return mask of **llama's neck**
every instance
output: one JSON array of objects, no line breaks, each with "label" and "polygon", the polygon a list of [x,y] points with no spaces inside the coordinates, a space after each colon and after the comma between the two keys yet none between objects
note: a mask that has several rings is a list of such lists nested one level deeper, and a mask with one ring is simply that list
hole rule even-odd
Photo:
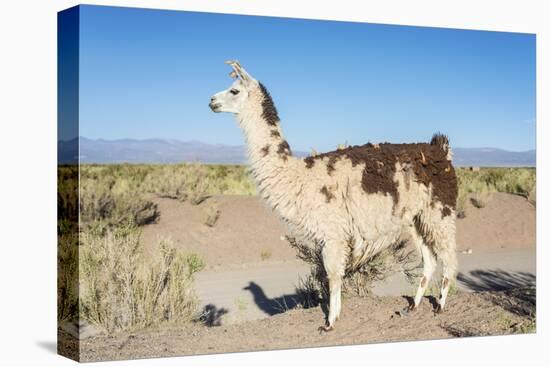
[{"label": "llama's neck", "polygon": [[299,178],[295,171],[297,167],[297,159],[292,156],[291,150],[284,137],[276,110],[270,97],[265,88],[261,87],[258,92],[249,96],[249,103],[236,117],[244,133],[247,145],[248,154],[251,166],[251,173],[257,184],[260,194],[273,208],[277,209],[284,219],[292,220],[291,213],[280,209],[287,206],[286,201],[290,199],[291,193],[299,184]]}]

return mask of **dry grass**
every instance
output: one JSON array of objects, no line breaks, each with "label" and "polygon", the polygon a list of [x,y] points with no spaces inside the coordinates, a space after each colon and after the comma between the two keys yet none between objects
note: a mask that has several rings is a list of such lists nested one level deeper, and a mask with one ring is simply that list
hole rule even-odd
[{"label": "dry grass", "polygon": [[493,192],[501,192],[521,195],[527,198],[535,205],[536,203],[536,168],[482,168],[477,171],[472,171],[465,168],[460,168],[456,170],[459,184],[459,193],[457,203],[457,212],[459,218],[464,217],[466,203],[470,200],[474,206],[481,208],[487,205],[490,200]]},{"label": "dry grass", "polygon": [[68,233],[63,233],[58,236],[58,254],[57,259],[58,263],[57,292],[57,314],[58,322],[67,321],[78,319],[78,266],[78,233]]},{"label": "dry grass", "polygon": [[78,252],[79,234],[78,219],[79,215],[78,210],[78,167],[73,165],[58,166],[58,195],[57,193],[58,219],[57,229],[58,237],[58,244],[57,265],[58,269],[57,284],[57,316],[59,322],[68,321],[72,319],[78,318]]},{"label": "dry grass", "polygon": [[[254,195],[256,191],[253,183],[248,177],[246,169],[242,166],[189,164],[167,165],[137,165],[122,164],[118,165],[82,165],[80,169],[80,213],[83,224],[88,225],[96,221],[103,221],[113,226],[124,225],[130,223],[141,225],[156,221],[159,214],[156,206],[150,199],[151,194],[190,202],[194,205],[199,205],[212,195],[230,194],[245,195]],[[67,207],[66,203],[73,203],[78,202],[72,198],[67,198],[62,194],[57,196],[60,207]],[[60,189],[60,192],[76,192],[69,189]]]},{"label": "dry grass", "polygon": [[80,317],[96,325],[110,334],[118,331],[138,329],[167,322],[178,323],[189,321],[197,314],[197,300],[192,287],[194,275],[204,267],[202,260],[196,255],[185,255],[175,250],[169,241],[161,241],[158,257],[150,262],[143,259],[139,228],[124,225],[113,230],[101,231],[92,230],[82,234],[80,250]]},{"label": "dry grass", "polygon": [[[142,225],[155,221],[159,214],[156,206],[152,201],[148,200],[140,189],[140,175],[128,176],[114,168],[110,166],[105,166],[88,170],[81,168],[80,199],[80,217],[83,225],[87,226],[99,221],[106,223],[111,226],[118,226],[130,224]],[[121,165],[120,171],[125,171],[125,167]]]},{"label": "dry grass", "polygon": [[188,163],[184,164],[139,164],[133,165],[129,164],[107,165],[81,165],[82,179],[95,179],[99,177],[108,178],[115,181],[127,181],[127,186],[136,188],[140,193],[152,193],[160,196],[178,199],[200,201],[201,197],[215,195],[255,195],[255,185],[250,181],[246,166],[232,165],[208,165],[196,163]]}]

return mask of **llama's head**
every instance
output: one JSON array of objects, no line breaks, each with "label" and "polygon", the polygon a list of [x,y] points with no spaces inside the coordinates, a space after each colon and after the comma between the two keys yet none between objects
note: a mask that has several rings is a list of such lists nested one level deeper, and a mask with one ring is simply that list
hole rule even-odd
[{"label": "llama's head", "polygon": [[245,71],[238,61],[225,61],[234,69],[230,74],[235,80],[229,89],[219,92],[212,96],[209,105],[213,112],[229,112],[238,114],[246,107],[249,100],[250,95],[259,92],[259,83]]}]

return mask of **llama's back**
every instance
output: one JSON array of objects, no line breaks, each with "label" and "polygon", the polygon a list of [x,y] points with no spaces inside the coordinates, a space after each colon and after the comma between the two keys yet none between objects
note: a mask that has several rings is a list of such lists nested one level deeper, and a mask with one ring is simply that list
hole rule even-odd
[{"label": "llama's back", "polygon": [[[329,175],[337,178],[348,174],[344,166],[362,167],[360,182],[362,191],[367,194],[374,194],[391,195],[394,205],[398,205],[401,196],[408,190],[413,182],[431,189],[431,203],[434,207],[438,202],[446,213],[455,209],[458,192],[456,174],[450,158],[452,154],[449,145],[448,140],[444,135],[435,134],[430,143],[393,144],[389,143],[374,144],[370,143],[360,146],[353,146],[305,158],[304,161],[307,168],[312,168],[319,162],[323,162]],[[398,185],[401,180],[402,186]]]}]

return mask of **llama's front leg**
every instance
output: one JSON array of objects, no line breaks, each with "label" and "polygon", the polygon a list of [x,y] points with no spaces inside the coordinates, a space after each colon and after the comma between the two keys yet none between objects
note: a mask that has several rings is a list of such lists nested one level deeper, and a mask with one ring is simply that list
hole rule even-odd
[{"label": "llama's front leg", "polygon": [[341,297],[342,285],[346,262],[348,246],[339,242],[334,242],[330,243],[327,243],[323,249],[323,261],[329,284],[329,312],[326,325],[320,328],[325,331],[329,331],[333,329],[335,321],[339,318],[341,311]]},{"label": "llama's front leg", "polygon": [[341,298],[342,276],[334,276],[331,278],[329,278],[329,288],[330,294],[329,309],[329,313],[327,321],[327,325],[324,327],[324,331],[329,331],[333,329],[335,321],[339,318],[341,311]]}]

